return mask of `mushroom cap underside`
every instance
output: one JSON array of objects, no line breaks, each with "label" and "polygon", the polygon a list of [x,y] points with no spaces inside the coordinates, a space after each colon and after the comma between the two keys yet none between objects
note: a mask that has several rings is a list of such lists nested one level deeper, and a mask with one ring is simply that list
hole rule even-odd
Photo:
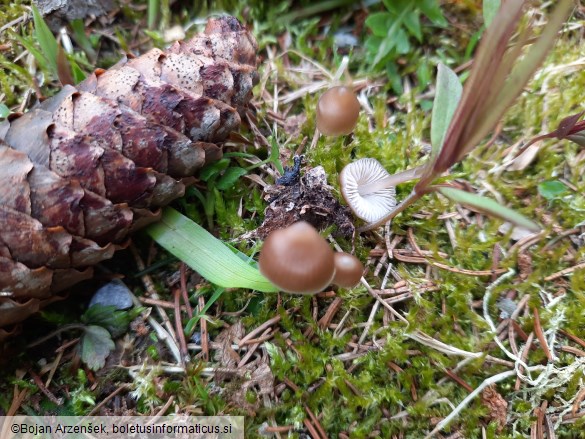
[{"label": "mushroom cap underside", "polygon": [[359,190],[367,185],[370,186],[386,178],[390,175],[383,166],[376,160],[372,158],[363,158],[355,161],[346,166],[340,173],[340,183],[342,195],[356,216],[370,223],[376,222],[382,218],[391,210],[396,206],[395,189],[394,187],[381,188],[371,192],[364,193]]}]

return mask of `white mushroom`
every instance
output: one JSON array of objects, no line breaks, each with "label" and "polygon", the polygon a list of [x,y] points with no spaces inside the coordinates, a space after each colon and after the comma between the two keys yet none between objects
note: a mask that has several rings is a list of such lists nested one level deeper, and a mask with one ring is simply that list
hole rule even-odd
[{"label": "white mushroom", "polygon": [[387,187],[373,187],[373,190],[369,189],[367,193],[364,193],[363,188],[367,186],[369,188],[374,184],[390,176],[385,169],[377,160],[370,158],[364,158],[356,161],[346,166],[340,174],[340,183],[342,195],[356,216],[368,222],[374,222],[382,217],[396,205],[395,190],[393,186]]},{"label": "white mushroom", "polygon": [[340,183],[342,195],[356,216],[370,223],[374,223],[386,216],[396,205],[395,190],[396,185],[419,177],[423,169],[422,167],[410,169],[391,176],[378,161],[372,158],[364,158],[353,162],[346,166],[340,173]]}]

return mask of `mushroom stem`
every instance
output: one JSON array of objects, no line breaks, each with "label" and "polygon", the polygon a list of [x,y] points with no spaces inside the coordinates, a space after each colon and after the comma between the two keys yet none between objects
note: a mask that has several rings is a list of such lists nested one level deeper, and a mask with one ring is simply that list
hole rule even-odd
[{"label": "mushroom stem", "polygon": [[358,189],[359,194],[363,196],[391,187],[395,187],[399,184],[415,179],[421,176],[427,166],[423,165],[403,171],[396,174],[390,175],[374,182],[360,186]]}]

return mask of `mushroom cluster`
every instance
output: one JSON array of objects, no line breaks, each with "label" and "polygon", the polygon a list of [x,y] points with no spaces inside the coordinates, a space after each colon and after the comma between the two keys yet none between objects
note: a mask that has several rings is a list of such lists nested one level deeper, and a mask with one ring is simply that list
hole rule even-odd
[{"label": "mushroom cluster", "polygon": [[[372,225],[381,221],[396,207],[395,185],[420,177],[422,168],[415,168],[391,176],[378,161],[372,158],[366,158],[355,161],[346,166],[340,174],[340,184],[342,195],[356,216]],[[360,105],[356,95],[351,88],[344,86],[334,86],[321,95],[317,104],[316,119],[317,127],[320,133],[327,136],[336,136],[349,134],[354,130],[359,117]]]},{"label": "mushroom cluster", "polygon": [[354,287],[360,280],[364,268],[360,261],[353,255],[341,252],[335,253],[324,238],[320,236],[313,226],[303,220],[285,228],[273,231],[265,240],[259,259],[259,269],[263,275],[284,292],[300,294],[314,294],[321,291],[331,283],[346,288]]}]

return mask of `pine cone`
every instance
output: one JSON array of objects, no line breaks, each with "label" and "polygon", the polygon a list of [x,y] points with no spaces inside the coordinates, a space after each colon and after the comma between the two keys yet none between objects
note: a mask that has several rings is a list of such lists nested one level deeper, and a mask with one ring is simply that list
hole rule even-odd
[{"label": "pine cone", "polygon": [[221,144],[233,130],[237,129],[257,79],[256,64],[257,45],[253,36],[232,16],[209,19],[205,32],[186,42],[177,42],[166,51],[156,49],[136,58],[125,58],[108,70],[98,70],[76,87],[67,86],[55,96],[23,115],[13,115],[0,126],[0,322],[0,342],[16,329],[6,327],[20,322],[42,307],[59,298],[54,294],[92,276],[92,265],[111,257],[116,250],[122,247],[129,233],[158,219],[161,207],[184,194],[185,186],[200,167],[221,157]]}]

